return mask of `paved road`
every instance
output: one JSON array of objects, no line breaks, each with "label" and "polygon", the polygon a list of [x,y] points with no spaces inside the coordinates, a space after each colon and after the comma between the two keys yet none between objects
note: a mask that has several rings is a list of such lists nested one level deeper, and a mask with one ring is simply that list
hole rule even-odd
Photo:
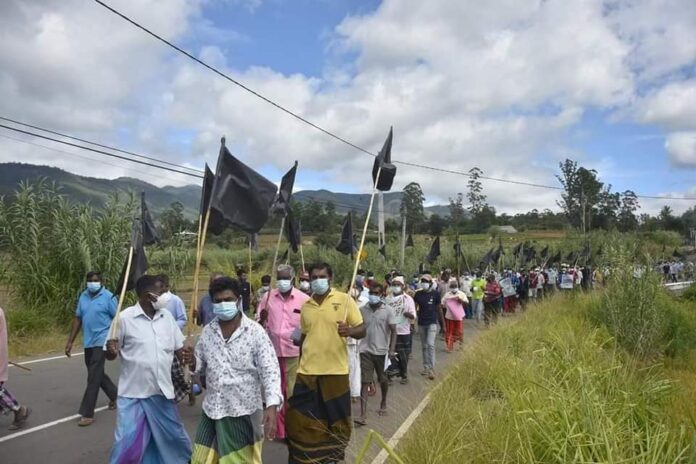
[{"label": "paved road", "polygon": [[[83,356],[74,356],[70,359],[62,358],[29,364],[33,372],[27,372],[14,367],[10,369],[8,387],[22,403],[29,405],[34,411],[22,435],[7,430],[12,416],[0,416],[0,463],[26,462],[31,463],[49,462],[57,464],[90,463],[106,463],[112,442],[115,420],[115,412],[105,410],[97,413],[95,424],[86,428],[77,428],[76,423],[77,419],[69,417],[76,415],[86,379]],[[369,407],[368,426],[355,430],[348,451],[347,462],[353,462],[370,428],[373,428],[388,440],[422,400],[430,389],[442,379],[459,355],[445,353],[442,339],[437,341],[438,377],[434,383],[417,374],[421,367],[420,342],[414,336],[414,353],[409,370],[411,382],[407,385],[394,384],[389,395],[389,417],[378,417],[376,413],[379,401],[378,395],[372,398]],[[267,442],[264,446],[264,464],[287,463],[287,452],[283,443]],[[195,407],[180,405],[180,412],[189,434],[193,437],[200,412],[200,400]],[[118,376],[118,362],[107,363],[107,372],[115,382]],[[466,321],[465,340],[471,341],[477,331]],[[363,462],[370,463],[380,450],[374,446],[367,455],[369,459]],[[102,392],[97,407],[105,407],[107,400]]]}]

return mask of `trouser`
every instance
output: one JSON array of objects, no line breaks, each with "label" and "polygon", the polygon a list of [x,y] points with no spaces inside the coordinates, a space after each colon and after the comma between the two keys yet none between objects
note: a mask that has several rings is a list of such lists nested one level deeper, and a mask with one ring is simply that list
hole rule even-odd
[{"label": "trouser", "polygon": [[455,342],[462,342],[463,338],[463,320],[457,320],[445,319],[446,331],[446,342],[447,350],[451,352],[453,350]]},{"label": "trouser", "polygon": [[491,302],[484,302],[484,314],[485,322],[488,327],[491,321],[497,322],[498,316],[498,300],[495,300]]},{"label": "trouser", "polygon": [[465,311],[465,318],[470,320],[471,319],[473,318],[473,312],[471,303],[468,303],[464,305]]},{"label": "trouser", "polygon": [[479,321],[482,320],[483,316],[483,300],[481,299],[473,299],[471,303],[472,304],[473,318]]},{"label": "trouser", "polygon": [[438,332],[439,325],[435,323],[432,324],[420,326],[420,332],[422,347],[423,364],[424,370],[432,370],[435,366],[435,342]]},{"label": "trouser", "polygon": [[396,362],[398,369],[399,375],[402,379],[406,379],[408,376],[408,360],[410,351],[411,333],[406,335],[397,335],[396,344],[396,350],[398,357]]},{"label": "trouser", "polygon": [[102,347],[84,348],[84,360],[88,371],[87,384],[81,403],[79,410],[79,414],[83,417],[88,418],[93,418],[95,406],[98,398],[100,388],[104,391],[110,401],[116,401],[117,397],[117,388],[108,376],[104,371],[105,363],[105,356]]},{"label": "trouser", "polygon": [[0,382],[0,413],[5,414],[11,412],[15,412],[15,413],[21,409],[21,407],[19,403],[10,392],[6,388],[4,382]]}]

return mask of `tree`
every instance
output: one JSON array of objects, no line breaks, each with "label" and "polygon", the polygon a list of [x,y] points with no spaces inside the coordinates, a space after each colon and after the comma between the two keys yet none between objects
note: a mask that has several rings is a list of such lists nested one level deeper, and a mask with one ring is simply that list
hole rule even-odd
[{"label": "tree", "polygon": [[484,172],[477,167],[473,167],[469,172],[470,176],[467,186],[468,187],[467,198],[469,202],[469,210],[474,217],[482,211],[487,206],[486,202],[487,196],[483,194],[483,187],[480,178],[483,173]]},{"label": "tree", "polygon": [[561,195],[562,200],[557,203],[563,210],[571,225],[579,229],[584,233],[591,229],[593,211],[600,201],[603,188],[603,183],[598,180],[596,171],[581,167],[573,160],[567,159],[559,164],[561,175],[556,176],[565,191]]},{"label": "tree", "polygon": [[432,214],[428,220],[428,225],[429,233],[434,236],[439,236],[443,231],[447,225],[447,222],[445,218],[443,218],[437,214]]},{"label": "tree", "polygon": [[640,207],[637,196],[632,190],[625,190],[621,196],[621,204],[618,216],[619,227],[622,232],[634,231],[638,228],[638,220],[636,214],[636,212]]},{"label": "tree", "polygon": [[463,205],[463,193],[457,193],[456,197],[452,198],[450,196],[449,201],[450,223],[455,226],[462,222],[465,216],[465,211]]},{"label": "tree", "polygon": [[406,218],[407,226],[408,229],[411,233],[419,228],[425,221],[423,206],[425,199],[421,186],[417,182],[412,182],[405,186],[402,193],[400,209],[401,215]]},{"label": "tree", "polygon": [[184,217],[183,212],[184,208],[183,204],[177,201],[170,204],[170,207],[162,212],[159,219],[161,224],[163,238],[168,239],[183,231],[189,230],[191,227],[191,223]]}]

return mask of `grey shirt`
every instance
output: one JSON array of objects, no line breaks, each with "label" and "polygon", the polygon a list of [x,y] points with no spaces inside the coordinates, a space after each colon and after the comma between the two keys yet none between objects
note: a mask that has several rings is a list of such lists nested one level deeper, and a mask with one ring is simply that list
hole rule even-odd
[{"label": "grey shirt", "polygon": [[364,304],[360,309],[364,323],[367,329],[366,336],[360,341],[360,352],[378,355],[385,355],[389,352],[390,332],[390,326],[396,323],[394,313],[382,303],[376,310],[372,309],[369,304]]}]

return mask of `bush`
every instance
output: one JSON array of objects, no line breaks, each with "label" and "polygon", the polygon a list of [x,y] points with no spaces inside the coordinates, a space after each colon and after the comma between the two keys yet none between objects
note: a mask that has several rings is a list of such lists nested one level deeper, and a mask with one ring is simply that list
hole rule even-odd
[{"label": "bush", "polygon": [[695,283],[691,285],[690,285],[681,295],[683,299],[690,301],[696,302],[696,283]]},{"label": "bush", "polygon": [[522,463],[618,462],[633,463],[690,463],[696,458],[693,448],[694,425],[687,417],[680,421],[668,417],[671,402],[679,398],[678,386],[669,380],[659,366],[648,368],[642,367],[614,345],[613,338],[605,328],[593,326],[585,317],[583,308],[587,306],[589,297],[580,295],[574,302],[561,297],[553,298],[530,310],[512,324],[503,324],[482,335],[462,359],[462,363],[432,396],[430,404],[396,450],[408,464],[517,462]]}]

